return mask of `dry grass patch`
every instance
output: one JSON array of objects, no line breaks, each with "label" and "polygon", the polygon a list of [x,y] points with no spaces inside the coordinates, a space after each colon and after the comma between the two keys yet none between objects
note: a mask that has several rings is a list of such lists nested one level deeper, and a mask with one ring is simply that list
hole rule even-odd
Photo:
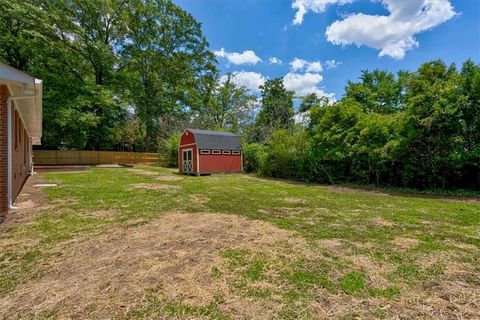
[{"label": "dry grass patch", "polygon": [[127,171],[132,173],[147,176],[159,176],[159,173],[157,172],[151,171],[140,169],[127,169]]},{"label": "dry grass patch", "polygon": [[260,314],[268,314],[271,305],[252,304],[247,300],[240,299],[231,293],[224,278],[211,278],[211,269],[224,263],[218,253],[227,248],[270,251],[280,239],[290,248],[306,247],[306,243],[301,239],[294,237],[292,232],[278,229],[265,222],[254,221],[243,218],[218,214],[186,214],[173,212],[165,214],[163,218],[141,226],[127,229],[117,229],[103,235],[73,244],[69,247],[59,250],[62,254],[48,262],[49,272],[42,277],[20,285],[14,292],[4,297],[0,303],[1,315],[8,318],[14,315],[23,316],[55,310],[60,317],[93,318],[104,318],[123,314],[140,304],[145,290],[149,288],[160,288],[169,300],[191,305],[202,305],[210,303],[219,294],[232,303],[225,304],[225,310],[233,308],[232,313],[254,318]]},{"label": "dry grass patch", "polygon": [[372,220],[372,223],[375,225],[383,227],[393,227],[397,225],[398,224],[390,220],[387,220],[381,217],[377,217]]},{"label": "dry grass patch", "polygon": [[174,185],[163,184],[149,183],[139,183],[135,184],[132,184],[127,187],[131,188],[136,189],[157,190],[177,190],[181,188],[180,186]]},{"label": "dry grass patch", "polygon": [[290,197],[286,197],[286,198],[282,199],[287,202],[287,203],[300,205],[304,205],[308,204],[308,200],[307,199],[297,198]]},{"label": "dry grass patch", "polygon": [[365,193],[370,195],[375,194],[375,195],[390,196],[390,194],[374,190],[364,190],[357,188],[353,188],[338,186],[327,186],[326,188],[327,190],[335,193],[346,194],[354,194]]},{"label": "dry grass patch", "polygon": [[156,180],[163,181],[179,181],[183,180],[183,178],[179,176],[175,175],[162,175],[157,177],[156,176]]},{"label": "dry grass patch", "polygon": [[416,246],[420,243],[419,240],[411,238],[401,237],[396,237],[395,239],[390,241],[390,243],[391,243],[398,248],[403,249],[408,249]]},{"label": "dry grass patch", "polygon": [[93,211],[88,214],[96,217],[114,217],[120,214],[119,213],[119,212],[115,210],[100,210],[98,211]]}]

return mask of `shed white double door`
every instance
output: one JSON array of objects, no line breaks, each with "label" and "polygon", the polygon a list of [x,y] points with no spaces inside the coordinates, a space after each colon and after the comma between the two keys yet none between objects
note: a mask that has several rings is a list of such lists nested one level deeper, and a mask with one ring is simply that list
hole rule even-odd
[{"label": "shed white double door", "polygon": [[182,171],[185,172],[192,172],[193,170],[193,151],[192,149],[182,150]]}]

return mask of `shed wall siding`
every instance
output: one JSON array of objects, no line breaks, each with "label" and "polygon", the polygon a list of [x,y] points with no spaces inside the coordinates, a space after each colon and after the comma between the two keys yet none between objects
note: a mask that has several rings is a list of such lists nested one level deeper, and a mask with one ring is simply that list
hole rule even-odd
[{"label": "shed wall siding", "polygon": [[199,154],[200,169],[200,173],[228,173],[241,172],[241,155],[205,155]]},{"label": "shed wall siding", "polygon": [[4,85],[0,85],[0,216],[6,215],[8,209],[7,196],[7,134],[7,99],[9,95],[8,88]]}]

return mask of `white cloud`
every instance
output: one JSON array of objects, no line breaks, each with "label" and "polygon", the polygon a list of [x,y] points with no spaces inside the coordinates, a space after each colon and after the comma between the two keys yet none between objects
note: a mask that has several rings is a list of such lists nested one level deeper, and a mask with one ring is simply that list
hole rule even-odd
[{"label": "white cloud", "polygon": [[327,69],[332,69],[337,67],[342,63],[335,60],[328,60],[324,62],[326,63],[325,64]]},{"label": "white cloud", "polygon": [[269,59],[269,63],[272,64],[276,64],[281,65],[282,63],[282,62],[279,58],[275,57],[270,57]]},{"label": "white cloud", "polygon": [[288,90],[295,91],[296,96],[305,96],[314,93],[319,97],[325,96],[333,99],[335,94],[323,92],[325,91],[319,86],[323,79],[322,75],[315,73],[306,73],[302,74],[296,73],[289,73],[283,77],[284,86]]},{"label": "white cloud", "polygon": [[323,70],[320,61],[314,61],[312,62],[297,58],[294,58],[290,63],[293,72],[294,71],[300,71],[304,69],[308,72],[322,72]]},{"label": "white cloud", "polygon": [[313,61],[315,62],[308,63],[306,70],[308,72],[322,72],[323,70],[322,66],[320,62],[321,61]]},{"label": "white cloud", "polygon": [[307,62],[305,60],[297,58],[293,58],[295,59],[291,61],[290,64],[293,71],[297,71],[302,70]]},{"label": "white cloud", "polygon": [[380,50],[379,56],[389,56],[396,59],[401,59],[405,57],[405,52],[419,46],[419,44],[414,35],[432,28],[450,19],[456,14],[449,0],[412,0],[408,1],[388,0],[380,0],[390,13],[388,16],[380,15],[368,15],[361,13],[351,15],[344,19],[335,22],[328,27],[325,33],[328,41],[334,44],[341,45],[349,45],[353,44],[359,46],[363,45]]},{"label": "white cloud", "polygon": [[237,65],[245,64],[254,65],[263,60],[261,58],[257,56],[255,52],[251,50],[246,50],[241,53],[237,52],[228,52],[224,50],[224,48],[219,49],[221,50],[214,51],[214,54],[218,57],[226,59],[228,62]]},{"label": "white cloud", "polygon": [[[256,93],[260,92],[259,87],[265,83],[266,79],[262,74],[256,72],[238,71],[232,73],[232,81],[239,86],[242,86]],[[220,78],[221,83],[227,80],[227,76],[225,75]]]},{"label": "white cloud", "polygon": [[302,24],[304,15],[309,11],[316,13],[320,13],[325,11],[327,5],[339,3],[337,4],[342,4],[349,3],[355,0],[293,0],[292,4],[292,8],[297,10],[295,17],[292,24],[297,25]]}]

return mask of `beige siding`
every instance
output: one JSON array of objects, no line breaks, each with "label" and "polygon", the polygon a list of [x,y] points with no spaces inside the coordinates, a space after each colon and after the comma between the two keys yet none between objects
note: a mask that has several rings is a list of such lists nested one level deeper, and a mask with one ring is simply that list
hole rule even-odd
[{"label": "beige siding", "polygon": [[7,136],[7,99],[9,94],[6,85],[0,85],[0,216],[6,215],[8,207],[7,198]]}]

